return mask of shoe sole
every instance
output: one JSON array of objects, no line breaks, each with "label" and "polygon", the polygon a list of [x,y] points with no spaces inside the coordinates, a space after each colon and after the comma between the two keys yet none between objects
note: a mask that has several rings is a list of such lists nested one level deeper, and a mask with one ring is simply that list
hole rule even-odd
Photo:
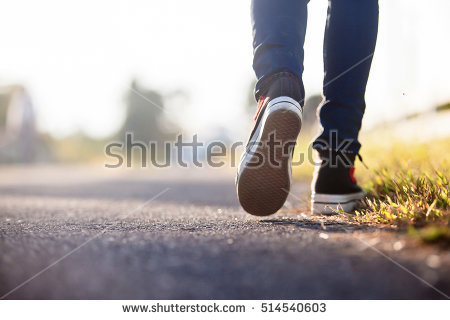
[{"label": "shoe sole", "polygon": [[330,215],[337,214],[341,208],[345,212],[350,212],[354,210],[356,206],[357,202],[365,197],[365,192],[356,192],[358,193],[345,194],[341,195],[321,194],[312,194],[311,205],[311,210],[312,214],[317,214]]},{"label": "shoe sole", "polygon": [[[279,97],[271,101],[268,105],[259,124],[259,127],[254,135],[259,137],[253,140],[255,142],[254,147],[250,152],[246,151],[241,162],[237,178],[237,193],[239,201],[244,210],[253,215],[260,216],[266,216],[274,213],[280,209],[285,202],[289,192],[291,184],[291,171],[292,153],[283,154],[283,148],[276,148],[274,153],[276,159],[280,165],[275,167],[268,161],[269,157],[269,149],[266,143],[269,139],[270,134],[274,133],[277,141],[281,141],[283,146],[288,142],[295,143],[301,128],[301,111],[300,106],[295,100],[285,97]],[[248,166],[249,163],[257,163],[259,158],[256,154],[262,155],[264,160],[262,164],[255,167]],[[262,145],[255,144],[262,141]]]}]

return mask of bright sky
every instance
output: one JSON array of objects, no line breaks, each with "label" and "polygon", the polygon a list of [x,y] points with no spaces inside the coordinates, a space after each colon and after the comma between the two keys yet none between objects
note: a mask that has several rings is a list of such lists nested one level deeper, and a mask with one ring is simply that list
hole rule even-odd
[{"label": "bright sky", "polygon": [[[240,121],[249,83],[253,79],[250,16],[250,1],[238,0],[221,1],[201,0],[149,0],[99,1],[6,0],[1,2],[0,37],[2,43],[0,53],[0,84],[23,83],[30,92],[37,111],[39,127],[43,130],[61,136],[80,129],[94,136],[105,136],[117,129],[123,116],[124,106],[123,97],[132,78],[137,77],[143,84],[165,93],[181,88],[189,92],[191,98],[189,104],[178,110],[171,110],[174,119],[184,122],[187,130],[200,131],[222,125],[233,131]],[[447,16],[450,11],[450,2],[446,0],[431,0],[427,2],[404,0],[380,0],[380,29],[378,43],[366,97],[368,107],[365,122],[369,124],[429,108],[436,104],[450,100],[450,64],[448,60],[450,23]],[[307,95],[320,92],[322,77],[322,44],[327,0],[310,0],[304,79]]]}]

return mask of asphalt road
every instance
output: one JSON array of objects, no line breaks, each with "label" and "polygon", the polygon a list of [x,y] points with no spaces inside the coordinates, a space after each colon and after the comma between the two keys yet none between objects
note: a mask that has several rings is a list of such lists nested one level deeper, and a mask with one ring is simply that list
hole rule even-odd
[{"label": "asphalt road", "polygon": [[102,169],[67,167],[53,168],[38,167],[34,168],[4,167],[0,169],[0,296],[5,299],[332,299],[441,299],[450,294],[450,253],[443,248],[421,245],[417,242],[388,230],[354,225],[342,218],[313,217],[307,214],[304,202],[297,199],[307,199],[307,182],[297,184],[284,211],[266,218],[251,217],[240,209],[236,200],[232,173],[210,170],[110,171]]}]

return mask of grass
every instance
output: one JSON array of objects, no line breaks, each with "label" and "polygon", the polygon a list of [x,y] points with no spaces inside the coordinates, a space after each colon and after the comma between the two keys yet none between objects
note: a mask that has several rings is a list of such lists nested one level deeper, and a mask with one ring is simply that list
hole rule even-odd
[{"label": "grass", "polygon": [[441,242],[450,243],[450,204],[448,191],[449,183],[448,171],[442,171],[436,170],[430,173],[407,169],[403,169],[392,174],[386,168],[375,172],[375,178],[364,187],[368,194],[361,209],[357,211],[355,216],[347,216],[354,221],[364,223],[375,223],[395,225],[401,230],[406,230],[410,235],[418,236],[426,242]]},{"label": "grass", "polygon": [[381,139],[386,142],[382,145],[369,142],[365,155],[368,160],[371,170],[365,170],[360,177],[361,184],[368,195],[361,208],[355,215],[347,215],[351,220],[362,223],[381,224],[394,226],[399,230],[418,238],[427,243],[440,243],[446,245],[450,245],[450,232],[449,171],[450,158],[447,151],[450,147],[450,137],[431,141],[419,142],[392,141],[392,139]]},{"label": "grass", "polygon": [[[450,138],[439,139],[421,142],[395,140],[377,136],[367,137],[368,146],[364,154],[371,170],[362,170],[359,180],[367,193],[367,197],[361,209],[348,218],[363,223],[374,223],[391,225],[411,235],[416,236],[426,242],[439,242],[450,244],[450,219],[449,184],[450,177],[449,172],[450,157],[447,151],[450,147]],[[384,144],[374,143],[381,140]]]},{"label": "grass", "polygon": [[384,222],[422,226],[430,222],[437,222],[443,219],[449,206],[448,189],[448,180],[446,174],[439,171],[435,171],[433,176],[426,173],[415,173],[411,170],[402,170],[392,175],[385,169],[376,172],[376,178],[369,187],[365,188],[368,193],[366,204],[367,210],[376,214],[373,218],[380,222]]},{"label": "grass", "polygon": [[[360,163],[356,163],[356,174],[358,181],[367,193],[367,197],[356,214],[344,214],[348,219],[354,222],[364,224],[390,225],[398,230],[419,238],[427,243],[436,242],[450,245],[450,215],[449,188],[450,138],[441,139],[423,142],[396,140],[387,132],[382,133],[377,132],[361,137],[364,146],[361,152],[370,170],[365,169]],[[294,168],[294,176],[298,179],[310,178],[314,165],[305,164],[298,168]]]}]

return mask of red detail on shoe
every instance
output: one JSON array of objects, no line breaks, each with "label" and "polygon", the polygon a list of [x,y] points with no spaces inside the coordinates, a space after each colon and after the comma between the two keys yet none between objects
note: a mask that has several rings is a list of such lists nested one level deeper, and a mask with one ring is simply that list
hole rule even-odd
[{"label": "red detail on shoe", "polygon": [[355,183],[357,182],[355,176],[354,178],[354,174],[355,168],[354,167],[350,167],[349,172],[350,178],[354,184]]},{"label": "red detail on shoe", "polygon": [[256,121],[261,110],[263,105],[266,98],[265,96],[262,96],[259,98],[257,111],[254,117],[254,121]]}]

